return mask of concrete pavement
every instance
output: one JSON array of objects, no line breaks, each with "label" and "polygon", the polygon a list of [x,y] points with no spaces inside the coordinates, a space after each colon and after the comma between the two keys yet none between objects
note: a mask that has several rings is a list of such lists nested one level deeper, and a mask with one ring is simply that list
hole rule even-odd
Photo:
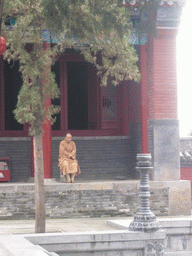
[{"label": "concrete pavement", "polygon": [[[61,219],[46,219],[46,233],[80,232],[83,231],[104,231],[117,230],[122,229],[121,225],[110,225],[111,221],[116,221],[118,224],[123,223],[126,221],[126,225],[129,226],[129,224],[133,219],[133,217],[102,217],[98,218],[83,218]],[[35,232],[35,220],[0,220],[0,235],[17,234],[31,234]],[[168,219],[174,219],[176,220],[181,218],[184,219],[192,220],[192,215],[188,216],[175,216],[157,217],[157,220]]]},{"label": "concrete pavement", "polygon": [[[90,231],[99,231],[114,230],[118,230],[118,228],[112,227],[110,227],[107,223],[108,220],[115,220],[120,218],[73,218],[74,219],[47,219],[46,222],[46,233],[56,233],[69,232]],[[35,220],[0,220],[0,235],[7,234],[29,234],[34,233],[35,229]],[[129,219],[127,218],[121,218],[122,220]],[[130,220],[132,219],[131,217]]]}]

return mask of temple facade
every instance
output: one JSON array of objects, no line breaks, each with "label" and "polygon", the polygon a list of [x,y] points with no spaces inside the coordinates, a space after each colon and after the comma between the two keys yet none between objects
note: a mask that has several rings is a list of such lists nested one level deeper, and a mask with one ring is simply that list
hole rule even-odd
[{"label": "temple facade", "polygon": [[[140,84],[133,81],[124,81],[116,87],[109,82],[108,87],[102,87],[95,67],[85,61],[82,55],[72,50],[68,51],[60,57],[52,68],[56,76],[56,81],[60,89],[60,99],[52,103],[61,105],[61,112],[57,116],[57,120],[53,126],[48,123],[44,125],[44,135],[43,140],[45,175],[45,179],[60,178],[60,173],[57,163],[59,143],[69,131],[72,135],[77,147],[77,157],[82,172],[78,179],[89,180],[131,179],[139,177],[135,170],[136,153],[152,153],[154,170],[149,176],[153,181],[180,180],[179,135],[179,124],[177,114],[177,85],[176,62],[176,39],[183,2],[179,0],[171,1],[161,1],[156,16],[157,33],[156,37],[149,37],[144,33],[137,33],[133,31],[129,40],[136,48],[139,58],[138,63],[141,75]],[[11,164],[10,169],[12,182],[26,181],[34,176],[33,157],[33,144],[32,139],[28,134],[28,124],[20,125],[14,118],[13,111],[17,102],[17,96],[22,84],[22,79],[19,70],[19,62],[8,64],[0,55],[0,105],[0,157],[10,157]],[[132,7],[131,19],[139,19],[143,14],[137,7],[137,1],[125,1],[124,4]]]}]

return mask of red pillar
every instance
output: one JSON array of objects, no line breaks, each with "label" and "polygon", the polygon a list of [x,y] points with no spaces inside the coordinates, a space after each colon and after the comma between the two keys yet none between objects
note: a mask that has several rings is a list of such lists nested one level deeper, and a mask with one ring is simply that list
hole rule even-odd
[{"label": "red pillar", "polygon": [[142,153],[148,153],[148,90],[147,71],[148,67],[147,66],[147,52],[146,45],[141,45],[140,48],[140,56],[139,60],[140,64],[141,82],[140,81],[141,87],[141,126],[142,144]]},{"label": "red pillar", "polygon": [[[52,140],[51,125],[51,121],[46,120],[46,121],[43,125],[43,150],[44,168],[44,177],[45,179],[49,179],[52,178]],[[51,99],[48,99],[45,104],[50,105],[51,103]]]},{"label": "red pillar", "polygon": [[[51,125],[51,121],[45,120],[45,122],[43,125],[43,142],[42,140],[43,146],[43,150],[44,168],[44,177],[45,179],[49,179],[52,178],[52,138]],[[43,47],[43,48],[45,51],[50,48],[50,44],[46,42],[44,42]],[[51,104],[51,98],[50,98],[46,100],[45,105],[46,106],[50,106]],[[47,67],[50,68],[50,66]],[[51,73],[51,70],[50,71]]]}]

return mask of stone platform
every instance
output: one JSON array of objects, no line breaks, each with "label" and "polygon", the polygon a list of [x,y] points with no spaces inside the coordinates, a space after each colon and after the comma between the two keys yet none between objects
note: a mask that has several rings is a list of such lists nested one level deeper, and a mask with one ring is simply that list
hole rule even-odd
[{"label": "stone platform", "polygon": [[[146,234],[139,232],[132,232],[125,230],[116,230],[118,231],[90,232],[83,232],[63,234],[52,234],[16,235],[0,236],[0,248],[6,253],[2,256],[32,256],[36,255],[41,256],[92,256],[90,255],[99,256],[149,256],[150,244],[158,243],[158,245],[163,249],[163,244],[165,237],[165,231],[159,231],[153,234],[153,237],[150,233]],[[153,255],[158,255],[156,254],[150,254]]]},{"label": "stone platform", "polygon": [[[106,216],[104,217],[125,216],[133,217],[139,209],[139,180],[113,181],[77,181],[74,184],[62,183],[55,181],[51,183],[45,183],[46,197],[46,218],[66,218],[97,217]],[[151,191],[150,203],[151,209],[156,216],[183,215],[191,215],[191,188],[190,181],[172,181],[160,182],[150,181],[150,193]],[[35,214],[34,187],[34,183],[4,183],[0,185],[0,200],[1,204],[0,213],[0,219],[27,219],[34,218]]]},{"label": "stone platform", "polygon": [[[153,232],[138,232],[128,230],[129,225],[133,218],[127,218],[107,219],[101,218],[96,220],[89,218],[87,224],[89,225],[83,227],[82,223],[86,223],[85,219],[76,219],[74,223],[71,219],[67,219],[68,225],[71,223],[71,230],[41,234],[16,234],[0,235],[0,256],[32,256],[36,255],[41,256],[116,256],[192,256],[192,227],[191,216],[188,217],[165,217],[157,218],[163,228],[159,231]],[[52,225],[52,228],[57,226],[59,222],[55,220],[49,220],[47,225]],[[83,231],[78,231],[77,224],[78,222]],[[64,227],[65,225],[62,219],[60,227]],[[26,226],[26,221],[23,221],[23,226]],[[93,223],[98,224],[97,228]],[[5,220],[1,222],[5,225]]]},{"label": "stone platform", "polygon": [[[170,256],[191,256],[192,254],[192,220],[191,216],[187,218],[181,218],[183,217],[177,218],[158,218],[158,220],[161,226],[163,231],[166,233],[166,237],[164,241],[164,247],[165,255]],[[130,219],[125,220],[121,220],[119,219],[117,220],[111,220],[107,221],[107,224],[112,227],[124,230],[128,229],[131,222]],[[155,254],[153,255],[157,255],[159,254]]]}]

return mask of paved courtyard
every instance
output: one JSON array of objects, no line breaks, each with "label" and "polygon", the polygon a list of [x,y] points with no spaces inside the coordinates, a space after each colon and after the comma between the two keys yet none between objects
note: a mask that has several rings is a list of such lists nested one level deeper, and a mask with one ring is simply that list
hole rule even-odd
[{"label": "paved courtyard", "polygon": [[[129,224],[133,219],[133,217],[111,217],[109,218],[105,217],[102,217],[98,218],[88,218],[56,219],[47,219],[46,222],[46,233],[60,233],[65,232],[98,231],[102,231],[119,230],[118,224],[117,226],[108,225],[110,221],[117,221],[117,223],[125,222],[126,220],[127,225],[125,226],[129,226]],[[0,235],[6,234],[29,234],[34,233],[35,229],[35,220],[0,220]],[[168,219],[174,219],[176,220],[180,218],[184,219],[188,219],[192,220],[192,215],[188,216],[179,216],[175,217],[171,216],[163,217],[157,217],[157,220]]]},{"label": "paved courtyard", "polygon": [[[73,218],[74,219],[47,219],[46,222],[46,233],[63,232],[68,232],[89,231],[97,231],[114,230],[116,229],[107,225],[107,220],[115,220],[120,218]],[[5,234],[19,234],[34,233],[35,227],[35,220],[0,220],[0,235]],[[121,218],[122,219],[129,219],[127,218]],[[131,217],[130,220],[132,219]]]}]

